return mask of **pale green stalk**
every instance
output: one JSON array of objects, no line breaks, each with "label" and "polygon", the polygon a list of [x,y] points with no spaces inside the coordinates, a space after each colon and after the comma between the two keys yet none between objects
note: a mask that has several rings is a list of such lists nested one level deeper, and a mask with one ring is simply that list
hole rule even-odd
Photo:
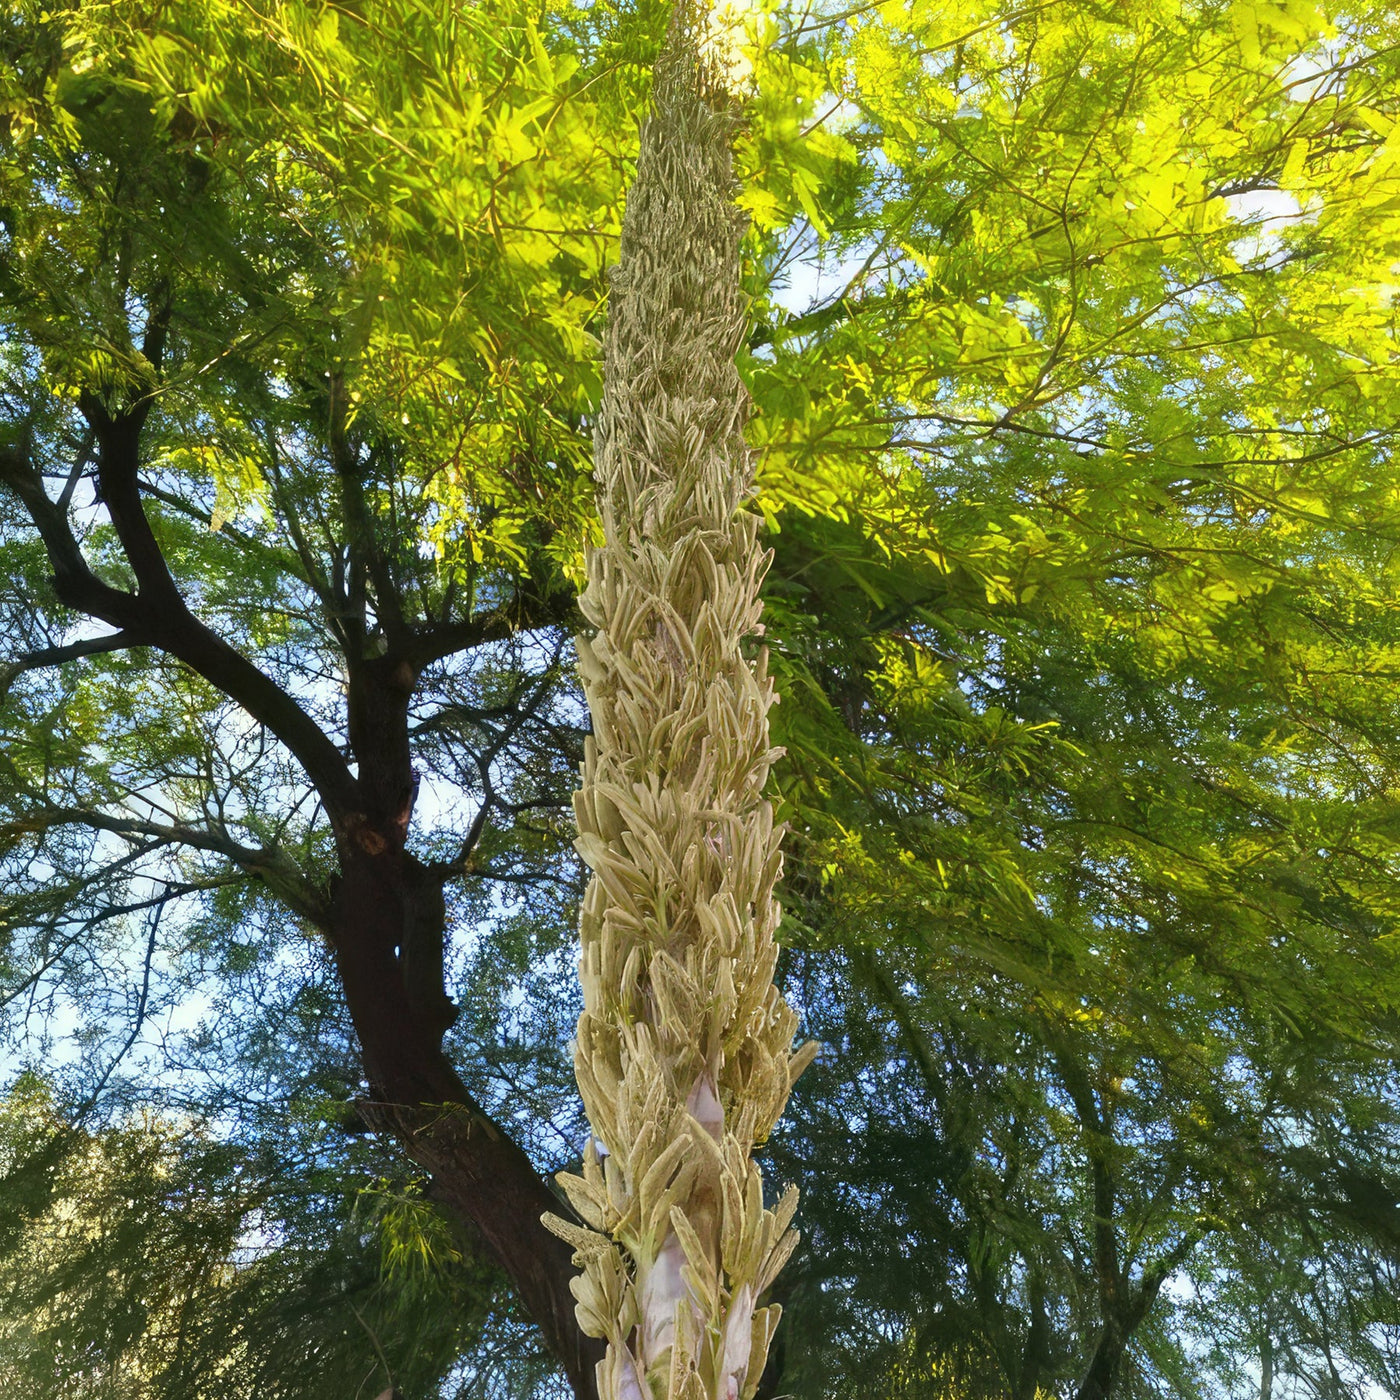
[{"label": "pale green stalk", "polygon": [[780,1309],[757,1303],[794,1246],[795,1189],[767,1211],[753,1148],[767,1138],[814,1047],[791,1053],[797,1018],[773,985],[781,834],[763,792],[771,760],[767,713],[775,698],[763,651],[745,645],[761,631],[759,516],[743,507],[753,488],[753,461],[742,434],[749,400],[733,360],[746,328],[738,255],[744,220],[734,205],[730,150],[736,112],[714,59],[702,53],[695,10],[675,16],[658,68],[612,283],[595,471],[605,543],[592,554],[581,609],[594,634],[579,640],[580,669],[594,725],[575,802],[579,850],[593,871],[581,919],[582,1012],[574,1062],[592,1133],[581,1177],[559,1178],[588,1230],[551,1218],[552,1227],[576,1246],[578,1315],[585,1331],[610,1343],[598,1375],[601,1400],[734,1400],[754,1394]]}]

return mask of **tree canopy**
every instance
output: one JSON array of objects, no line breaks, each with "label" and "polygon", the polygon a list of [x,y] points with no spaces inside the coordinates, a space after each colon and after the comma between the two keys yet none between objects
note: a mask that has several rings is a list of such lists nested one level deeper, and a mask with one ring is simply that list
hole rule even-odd
[{"label": "tree canopy", "polygon": [[[738,362],[754,398],[776,744],[770,792],[789,830],[779,984],[823,1049],[766,1149],[765,1179],[801,1186],[803,1243],[775,1291],[786,1312],[760,1394],[823,1397],[1365,1396],[1400,1389],[1397,848],[1400,826],[1396,269],[1400,267],[1400,18],[1385,3],[906,3],[727,10],[745,36],[745,121],[734,146],[751,322]],[[598,539],[590,471],[608,283],[665,6],[396,0],[23,4],[5,11],[0,178],[0,691],[0,1021],[13,1080],[0,1122],[1,1375],[34,1394],[154,1397],[587,1394],[594,1353],[573,1322],[568,1251],[538,1224],[586,1134],[570,1071],[580,870],[569,803],[588,727],[572,652],[585,548]]]}]

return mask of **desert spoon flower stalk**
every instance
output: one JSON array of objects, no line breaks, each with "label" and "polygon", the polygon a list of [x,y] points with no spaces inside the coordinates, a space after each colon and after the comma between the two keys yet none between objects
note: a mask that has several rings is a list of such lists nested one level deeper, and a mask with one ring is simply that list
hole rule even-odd
[{"label": "desert spoon flower stalk", "polygon": [[580,1176],[560,1177],[587,1230],[550,1217],[551,1227],[576,1246],[578,1316],[585,1331],[610,1343],[598,1375],[601,1400],[737,1400],[754,1394],[780,1309],[756,1304],[794,1246],[795,1190],[767,1210],[753,1148],[768,1136],[811,1049],[791,1053],[797,1018],[773,985],[781,833],[762,794],[771,759],[767,714],[774,697],[763,653],[751,661],[744,645],[760,631],[760,584],[767,562],[752,511],[753,464],[742,434],[749,401],[733,359],[746,325],[738,256],[744,221],[733,203],[730,145],[736,117],[719,68],[703,50],[696,10],[676,13],[658,66],[612,285],[595,472],[605,543],[592,554],[581,609],[594,634],[577,645],[593,727],[576,804],[580,852],[593,871],[581,919],[582,1014],[576,1038],[576,1074],[593,1132]]}]

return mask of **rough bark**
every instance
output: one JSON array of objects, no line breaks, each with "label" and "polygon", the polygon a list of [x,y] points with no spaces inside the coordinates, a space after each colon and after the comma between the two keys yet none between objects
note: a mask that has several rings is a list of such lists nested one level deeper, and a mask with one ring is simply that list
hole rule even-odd
[{"label": "rough bark", "polygon": [[1036,1400],[1040,1387],[1040,1383],[1050,1359],[1050,1332],[1043,1279],[1038,1272],[1032,1270],[1029,1282],[1030,1320],[1013,1391],[1014,1400]]},{"label": "rough bark", "polygon": [[[443,986],[444,905],[440,880],[403,848],[408,816],[387,807],[387,823],[351,822],[341,836],[342,878],[331,910],[330,933],[340,979],[361,1048],[372,1100],[359,1107],[367,1125],[398,1137],[410,1157],[431,1174],[437,1199],[470,1224],[511,1278],[526,1312],[535,1320],[579,1397],[591,1397],[599,1348],[579,1331],[572,1310],[570,1250],[541,1227],[541,1216],[561,1205],[520,1148],[472,1097],[443,1050],[442,1039],[454,1013]],[[393,731],[387,730],[375,745],[388,792],[411,780],[404,741],[404,772],[394,777],[388,762]]]},{"label": "rough bark", "polygon": [[612,288],[594,469],[605,544],[592,554],[581,609],[594,634],[579,641],[580,669],[594,725],[576,803],[580,852],[593,871],[581,921],[581,977],[585,1006],[578,1028],[575,1068],[593,1132],[581,1176],[559,1178],[589,1230],[554,1221],[585,1271],[575,1284],[581,1326],[610,1344],[597,1381],[603,1400],[749,1400],[758,1384],[780,1309],[756,1304],[794,1246],[795,1191],[767,1211],[752,1148],[768,1136],[810,1051],[790,1054],[797,1019],[773,986],[781,833],[762,794],[771,759],[767,715],[774,698],[763,653],[751,662],[744,644],[761,630],[759,518],[742,507],[753,487],[753,464],[742,433],[749,401],[733,359],[746,327],[738,258],[743,222],[733,204],[730,153],[734,107],[698,33],[704,11],[678,4],[654,77],[652,117],[645,123]]}]

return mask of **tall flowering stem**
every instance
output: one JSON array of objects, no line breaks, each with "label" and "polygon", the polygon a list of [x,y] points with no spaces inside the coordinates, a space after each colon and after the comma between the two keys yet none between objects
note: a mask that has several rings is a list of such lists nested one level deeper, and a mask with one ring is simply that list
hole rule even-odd
[{"label": "tall flowering stem", "polygon": [[745,222],[734,204],[730,148],[737,115],[718,62],[705,51],[702,13],[680,0],[659,62],[613,278],[595,472],[605,543],[592,554],[581,609],[593,635],[578,640],[579,666],[594,726],[577,795],[578,848],[593,872],[581,918],[582,1011],[574,1062],[592,1133],[581,1175],[559,1179],[587,1229],[550,1217],[551,1227],[574,1245],[583,1273],[573,1283],[582,1328],[610,1344],[598,1375],[601,1400],[741,1400],[754,1394],[780,1310],[757,1302],[792,1251],[795,1189],[767,1210],[753,1148],[768,1136],[814,1046],[791,1052],[797,1018],[773,985],[782,831],[762,793],[772,759],[767,714],[775,698],[763,651],[748,644],[761,630],[760,584],[769,559],[758,543],[759,517],[744,506],[753,489],[753,460],[742,433],[750,402],[733,360],[746,328],[738,252]]}]

